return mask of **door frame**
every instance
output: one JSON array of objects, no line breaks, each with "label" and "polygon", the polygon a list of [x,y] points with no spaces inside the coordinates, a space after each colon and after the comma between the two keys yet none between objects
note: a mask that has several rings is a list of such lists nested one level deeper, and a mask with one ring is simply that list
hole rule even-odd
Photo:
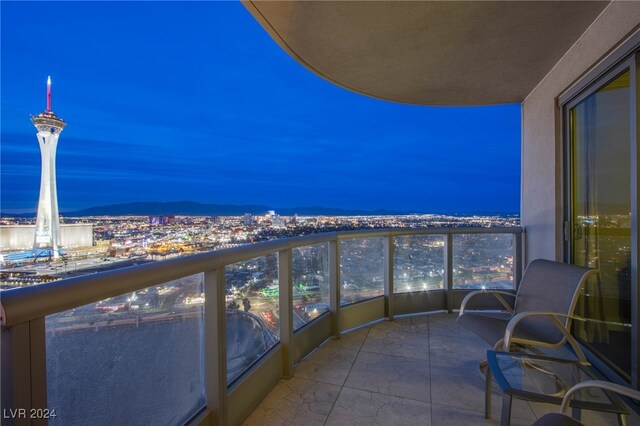
[{"label": "door frame", "polygon": [[629,52],[614,65],[610,65],[606,71],[601,70],[595,77],[588,73],[591,78],[585,77],[568,91],[560,98],[562,133],[562,161],[563,169],[561,174],[563,181],[562,185],[563,193],[563,261],[571,263],[573,222],[571,206],[573,166],[571,161],[570,116],[571,109],[617,77],[629,69],[630,77],[630,143],[631,169],[630,177],[631,229],[631,360],[630,383],[594,353],[581,344],[590,362],[610,380],[625,385],[630,385],[636,389],[640,389],[639,377],[640,353],[638,346],[639,336],[640,316],[638,310],[640,305],[638,285],[638,267],[640,263],[639,243],[640,239],[638,225],[639,200],[638,167],[639,161],[637,123],[639,118],[637,104],[638,97],[637,70],[640,57],[637,43],[633,43],[634,52]]}]

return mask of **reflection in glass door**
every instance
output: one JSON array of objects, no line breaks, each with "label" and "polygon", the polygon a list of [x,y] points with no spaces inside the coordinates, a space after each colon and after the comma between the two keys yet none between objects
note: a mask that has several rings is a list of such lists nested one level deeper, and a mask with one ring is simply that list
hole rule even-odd
[{"label": "reflection in glass door", "polygon": [[574,333],[587,347],[621,375],[629,380],[631,372],[631,159],[630,132],[631,125],[630,90],[630,71],[627,70],[596,90],[569,109],[569,171],[570,230],[570,259],[572,263],[599,269],[600,275],[590,281],[579,299],[577,315],[591,319],[587,323],[575,322]]}]

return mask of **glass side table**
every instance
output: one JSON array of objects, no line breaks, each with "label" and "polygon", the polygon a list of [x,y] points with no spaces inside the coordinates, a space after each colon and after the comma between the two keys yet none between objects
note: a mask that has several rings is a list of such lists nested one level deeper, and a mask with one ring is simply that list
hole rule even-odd
[{"label": "glass side table", "polygon": [[[522,353],[512,353],[489,350],[487,354],[488,367],[486,373],[485,406],[485,418],[491,418],[491,397],[492,377],[496,381],[503,393],[501,425],[508,426],[510,422],[512,398],[516,398],[534,402],[542,402],[560,405],[563,397],[568,389],[577,383],[596,378],[587,368],[576,361],[566,360]],[[617,395],[600,389],[586,389],[579,391],[575,394],[571,403],[574,418],[579,419],[581,409],[614,413],[618,414],[618,424],[625,425],[625,416],[629,411]]]}]

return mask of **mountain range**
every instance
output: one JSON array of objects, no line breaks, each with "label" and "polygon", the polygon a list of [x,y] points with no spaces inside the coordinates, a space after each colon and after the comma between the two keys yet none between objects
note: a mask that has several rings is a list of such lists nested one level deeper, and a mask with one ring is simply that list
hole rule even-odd
[{"label": "mountain range", "polygon": [[[201,203],[190,201],[180,201],[176,202],[133,202],[91,207],[75,211],[63,211],[60,215],[69,217],[104,216],[118,216],[173,215],[196,216],[236,216],[248,213],[254,215],[262,215],[273,209],[277,214],[288,216],[295,214],[306,216],[371,216],[421,214],[440,214],[456,216],[471,216],[475,215],[486,216],[519,216],[516,212],[481,211],[454,212],[432,211],[427,212],[413,211],[405,211],[382,209],[373,210],[332,208],[316,206],[286,208],[263,205],[242,205]],[[16,213],[0,212],[1,217],[34,217],[36,212]]]},{"label": "mountain range", "polygon": [[[254,215],[260,215],[272,210],[281,215],[289,216],[295,214],[308,215],[346,216],[369,215],[394,215],[407,214],[403,212],[383,209],[375,210],[350,210],[335,208],[328,208],[316,206],[289,208],[280,208],[263,205],[208,204],[189,201],[180,201],[178,202],[135,202],[92,207],[76,211],[65,211],[60,214],[68,217],[101,216],[153,215],[177,215],[208,216],[212,215],[235,216],[247,213]],[[16,214],[2,213],[1,216],[28,217],[35,216],[35,212]]]}]

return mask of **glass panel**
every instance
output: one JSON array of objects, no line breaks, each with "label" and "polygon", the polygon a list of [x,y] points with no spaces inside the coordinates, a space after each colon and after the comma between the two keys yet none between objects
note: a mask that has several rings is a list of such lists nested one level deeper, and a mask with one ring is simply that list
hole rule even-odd
[{"label": "glass panel", "polygon": [[402,293],[416,291],[421,291],[444,288],[444,251],[445,237],[441,235],[419,235],[417,236],[404,236],[394,238],[394,293]]},{"label": "glass panel", "polygon": [[513,270],[513,234],[454,234],[453,239],[453,287],[457,289],[482,289],[486,288],[497,289],[514,289]]},{"label": "glass panel", "polygon": [[577,314],[596,320],[587,324],[575,323],[574,333],[593,351],[597,353],[628,378],[631,370],[631,232],[630,115],[630,91],[629,70],[594,93],[570,110],[571,188],[571,221],[572,225],[571,258],[573,263],[599,269],[600,275],[592,279],[578,301]]},{"label": "glass panel", "polygon": [[279,319],[278,264],[276,253],[229,265],[225,267],[227,315],[227,362],[228,384],[234,380],[252,364],[279,341]]},{"label": "glass panel", "polygon": [[203,274],[198,274],[132,293],[112,298],[46,317],[47,390],[49,407],[56,410],[56,417],[49,420],[52,425],[182,424],[205,405],[203,323]]},{"label": "glass panel", "polygon": [[341,306],[384,295],[383,268],[383,244],[384,238],[380,237],[366,238],[344,240],[340,242],[340,256]]},{"label": "glass panel", "polygon": [[293,325],[294,331],[311,321],[330,309],[329,288],[328,243],[292,249],[293,300],[294,311],[293,316]]}]

